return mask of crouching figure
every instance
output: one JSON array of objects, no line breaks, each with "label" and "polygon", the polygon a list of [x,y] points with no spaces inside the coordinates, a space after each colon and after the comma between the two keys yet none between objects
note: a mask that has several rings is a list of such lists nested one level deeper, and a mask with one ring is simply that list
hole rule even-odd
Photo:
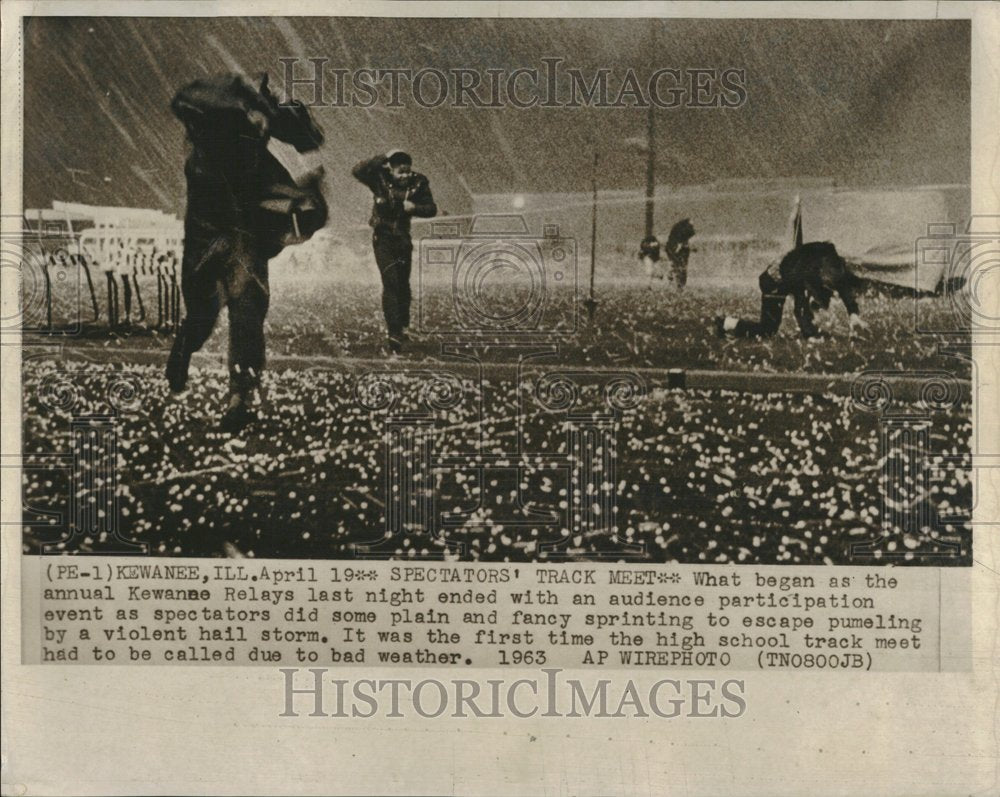
[{"label": "crouching figure", "polygon": [[851,330],[867,329],[867,325],[860,317],[856,295],[861,281],[852,274],[832,243],[826,242],[811,242],[793,249],[778,262],[768,267],[760,276],[761,312],[759,321],[743,320],[728,316],[715,318],[716,333],[721,337],[730,336],[744,338],[772,337],[780,327],[786,298],[791,294],[794,304],[794,314],[803,339],[816,338],[819,334],[814,322],[814,311],[828,308],[832,297],[836,292],[848,311]]}]

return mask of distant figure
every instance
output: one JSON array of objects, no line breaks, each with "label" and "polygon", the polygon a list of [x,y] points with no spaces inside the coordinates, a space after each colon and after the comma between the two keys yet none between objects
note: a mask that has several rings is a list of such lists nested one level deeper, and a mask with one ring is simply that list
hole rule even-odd
[{"label": "distant figure", "polygon": [[774,336],[779,329],[786,297],[792,295],[794,302],[794,313],[803,338],[808,339],[820,335],[813,321],[814,310],[827,309],[834,293],[839,295],[849,314],[850,330],[867,329],[867,325],[860,317],[855,294],[860,282],[848,269],[844,260],[837,252],[833,244],[828,242],[812,242],[793,249],[778,262],[770,266],[760,275],[759,282],[762,296],[760,321],[739,320],[733,317],[717,317],[714,324],[719,337],[729,336],[745,338]]},{"label": "distant figure", "polygon": [[373,193],[373,206],[369,224],[373,229],[373,248],[383,287],[382,304],[388,335],[388,350],[394,354],[400,352],[410,323],[410,309],[412,298],[410,283],[413,247],[410,232],[411,216],[430,218],[436,216],[437,210],[427,177],[412,170],[412,159],[409,154],[398,149],[355,164],[351,174]]},{"label": "distant figure", "polygon": [[[117,248],[113,253],[113,262],[115,275],[121,280],[124,314],[124,326],[132,326],[132,285],[135,274],[135,252],[131,242],[119,238],[117,242]],[[122,319],[118,318],[116,323],[121,323]],[[116,313],[118,309],[116,305]]]},{"label": "distant figure", "polygon": [[650,235],[643,239],[640,245],[638,256],[644,267],[648,280],[648,289],[652,289],[654,279],[663,279],[663,274],[658,264],[661,257],[661,245],[659,239],[654,235]]},{"label": "distant figure", "polygon": [[124,259],[124,245],[120,239],[109,239],[103,252],[102,267],[107,281],[108,307],[108,322],[110,330],[118,329],[120,325],[120,304],[118,283],[117,279],[120,260]]},{"label": "distant figure", "polygon": [[193,149],[186,162],[187,196],[181,282],[185,313],[165,369],[171,390],[177,393],[185,388],[192,353],[199,350],[210,335],[222,306],[228,307],[230,336],[229,357],[230,398],[221,425],[223,431],[237,432],[253,419],[252,405],[265,363],[264,321],[269,305],[268,261],[287,245],[307,239],[327,221],[327,207],[320,188],[322,169],[316,169],[297,183],[267,146],[271,137],[290,144],[300,153],[317,151],[325,138],[301,102],[281,103],[270,93],[266,74],[257,87],[241,75],[224,75],[188,84],[175,95],[170,108],[184,124]]},{"label": "distant figure", "polygon": [[690,254],[692,250],[688,243],[695,234],[695,230],[689,218],[684,218],[676,223],[671,230],[664,248],[670,265],[671,280],[680,290],[685,287],[687,280],[687,269]]}]

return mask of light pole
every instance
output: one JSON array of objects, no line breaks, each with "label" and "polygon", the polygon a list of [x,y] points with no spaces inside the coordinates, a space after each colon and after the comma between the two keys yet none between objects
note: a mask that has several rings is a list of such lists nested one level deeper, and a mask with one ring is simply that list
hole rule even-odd
[{"label": "light pole", "polygon": [[[653,235],[655,198],[655,125],[654,104],[650,102],[647,113],[647,144],[645,218],[645,237],[648,238]],[[651,57],[655,58],[656,46],[656,21],[650,19],[650,33]]]},{"label": "light pole", "polygon": [[597,202],[598,198],[597,185],[598,152],[595,146],[593,159],[592,174],[592,224],[590,266],[589,294],[584,303],[588,316],[588,322],[592,322],[596,308],[595,289],[594,283],[595,279],[596,261],[597,219]]}]

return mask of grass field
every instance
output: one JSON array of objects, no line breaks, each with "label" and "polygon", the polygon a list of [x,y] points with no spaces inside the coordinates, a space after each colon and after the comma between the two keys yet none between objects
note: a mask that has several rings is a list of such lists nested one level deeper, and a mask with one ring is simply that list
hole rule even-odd
[{"label": "grass field", "polygon": [[[905,456],[911,443],[898,436],[883,443],[877,416],[858,410],[847,397],[666,390],[654,382],[643,400],[613,421],[617,456],[580,500],[613,507],[611,520],[581,525],[568,491],[566,413],[533,400],[538,378],[517,385],[506,377],[486,386],[495,400],[480,410],[481,387],[441,356],[441,336],[428,336],[382,367],[398,396],[397,415],[417,408],[427,371],[458,373],[459,396],[430,415],[434,458],[478,451],[498,467],[440,466],[430,475],[435,534],[413,526],[386,540],[386,413],[367,409],[356,394],[359,370],[336,365],[339,358],[380,358],[382,338],[378,292],[372,286],[301,285],[277,284],[268,323],[269,352],[323,358],[321,367],[282,370],[280,363],[266,373],[260,421],[237,439],[213,430],[225,391],[225,370],[213,365],[196,369],[186,394],[170,396],[158,365],[138,365],[134,352],[169,348],[169,335],[143,334],[73,339],[66,360],[43,355],[24,361],[25,461],[44,464],[25,471],[25,550],[36,553],[48,541],[69,552],[112,550],[118,542],[105,531],[60,542],[59,522],[48,524],[39,511],[64,511],[70,490],[67,471],[43,467],[47,456],[69,452],[72,418],[108,410],[108,393],[117,395],[115,472],[119,534],[163,555],[334,557],[362,555],[374,543],[379,556],[521,561],[605,556],[650,561],[779,563],[969,563],[972,537],[961,522],[930,522],[920,527],[882,526],[883,505],[923,506],[943,516],[967,514],[973,500],[967,471],[954,470],[922,487],[910,482],[885,490],[879,474]],[[553,332],[539,339],[559,345],[558,353],[537,362],[547,370],[684,368],[849,375],[864,371],[945,371],[967,379],[968,363],[939,351],[940,338],[914,334],[915,299],[863,296],[862,309],[872,329],[861,337],[848,337],[842,307],[823,318],[824,338],[812,344],[799,341],[790,316],[779,336],[769,342],[723,341],[713,336],[708,320],[717,313],[755,314],[758,298],[745,289],[694,288],[681,296],[634,286],[606,287],[592,325],[582,313],[573,332],[570,294],[552,298]],[[946,457],[968,453],[971,427],[968,404],[929,415],[930,455]],[[420,299],[424,318],[433,323],[450,312],[450,294],[436,288]],[[947,299],[919,299],[921,316],[943,319],[952,311]],[[224,321],[208,345],[209,352],[225,352]],[[499,355],[500,337],[487,337],[483,360]],[[585,389],[583,416],[595,408]],[[856,546],[872,539],[876,544],[864,553]]]}]

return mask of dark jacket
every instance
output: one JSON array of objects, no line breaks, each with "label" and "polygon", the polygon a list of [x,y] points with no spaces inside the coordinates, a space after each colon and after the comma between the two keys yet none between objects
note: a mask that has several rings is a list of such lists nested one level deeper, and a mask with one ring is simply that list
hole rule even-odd
[{"label": "dark jacket", "polygon": [[663,250],[674,267],[686,268],[691,251],[690,240],[696,233],[690,219],[684,218],[679,221],[672,227]]},{"label": "dark jacket", "polygon": [[648,236],[641,241],[638,257],[641,260],[648,256],[654,263],[660,261],[661,251],[661,246],[659,240],[654,236]]},{"label": "dark jacket", "polygon": [[843,302],[849,314],[855,315],[860,312],[856,297],[862,282],[850,272],[844,260],[837,252],[834,245],[828,242],[811,242],[796,248],[786,254],[780,262],[769,267],[760,277],[760,286],[763,294],[784,297],[792,294],[795,304],[795,315],[804,336],[811,337],[817,333],[813,320],[813,310],[827,308],[833,295],[838,295]]},{"label": "dark jacket", "polygon": [[[411,215],[430,219],[438,213],[431,191],[428,178],[413,171],[405,184],[397,184],[392,178],[386,166],[388,160],[385,154],[359,162],[352,170],[352,175],[372,191],[374,202],[369,223],[376,232],[409,236]],[[403,210],[403,203],[407,199],[416,206],[408,213]]]},{"label": "dark jacket", "polygon": [[[306,238],[326,223],[327,208],[321,192],[320,174],[311,174],[300,186],[267,148],[269,135],[292,144],[300,151],[318,148],[324,139],[304,108],[286,108],[278,106],[264,84],[259,88],[247,82],[242,76],[226,74],[193,82],[179,90],[171,102],[172,112],[184,123],[193,148],[185,164],[188,192],[186,227],[190,236],[199,230],[209,236],[238,230],[253,233],[269,258],[276,255],[287,241]],[[248,115],[252,110],[269,119],[268,133],[253,126]]]}]

